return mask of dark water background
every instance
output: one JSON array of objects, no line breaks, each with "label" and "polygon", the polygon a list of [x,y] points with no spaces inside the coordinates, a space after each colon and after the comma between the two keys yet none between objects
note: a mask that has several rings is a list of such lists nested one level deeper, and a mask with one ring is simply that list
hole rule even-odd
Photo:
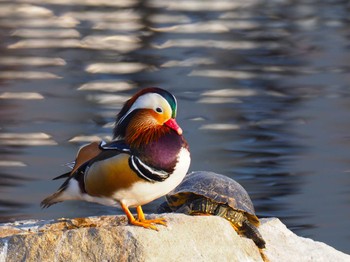
[{"label": "dark water background", "polygon": [[[177,96],[179,104],[178,121],[184,130],[192,152],[191,170],[210,170],[230,176],[242,184],[250,194],[260,217],[279,217],[289,228],[299,235],[325,242],[344,252],[350,253],[350,7],[349,1],[313,0],[298,1],[218,0],[146,1],[130,0],[102,1],[66,0],[0,1],[0,221],[7,221],[32,218],[41,219],[109,214],[121,214],[120,210],[84,202],[66,202],[41,211],[38,203],[60,185],[61,181],[50,181],[54,177],[68,170],[62,164],[73,159],[79,146],[98,137],[105,138],[110,136],[114,118],[124,101],[140,88],[150,86],[164,87]],[[147,212],[154,212],[161,199],[144,207]]]}]

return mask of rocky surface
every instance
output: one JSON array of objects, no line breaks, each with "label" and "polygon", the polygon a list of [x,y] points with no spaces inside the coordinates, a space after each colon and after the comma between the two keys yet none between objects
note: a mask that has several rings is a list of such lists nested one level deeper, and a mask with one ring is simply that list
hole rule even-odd
[{"label": "rocky surface", "polygon": [[[180,214],[166,214],[168,227],[158,226],[159,232],[128,225],[124,216],[109,216],[74,219],[64,219],[48,221],[24,221],[0,225],[0,261],[131,261],[263,261],[258,249],[251,240],[237,235],[228,222],[222,218],[209,216],[193,217]],[[260,230],[267,244],[263,252],[271,262],[276,261],[350,261],[350,256],[334,249],[326,244],[297,236],[289,230],[276,218],[270,219],[261,219],[262,224]]]}]

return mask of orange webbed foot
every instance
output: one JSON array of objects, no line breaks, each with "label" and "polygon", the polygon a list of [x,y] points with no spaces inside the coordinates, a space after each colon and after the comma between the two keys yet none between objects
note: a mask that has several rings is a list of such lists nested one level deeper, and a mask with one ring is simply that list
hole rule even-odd
[{"label": "orange webbed foot", "polygon": [[165,226],[167,225],[165,219],[163,218],[150,219],[146,219],[142,209],[141,206],[137,206],[137,219],[134,218],[129,209],[126,205],[122,204],[121,205],[122,209],[123,209],[127,216],[129,223],[136,226],[140,226],[146,228],[158,231],[158,228],[153,224],[159,224]]},{"label": "orange webbed foot", "polygon": [[149,219],[139,220],[139,222],[150,224],[157,224],[165,226],[167,226],[166,219],[164,218],[157,218],[153,219]]},{"label": "orange webbed foot", "polygon": [[[137,210],[138,220],[140,223],[151,225],[154,224],[159,224],[165,226],[167,226],[166,221],[164,218],[146,219],[141,206],[137,206]],[[153,227],[155,227],[154,225]]]},{"label": "orange webbed foot", "polygon": [[136,226],[140,226],[145,228],[154,230],[158,231],[158,228],[151,223],[148,223],[148,220],[139,221],[137,220],[132,220],[134,221],[129,221],[129,223]]}]

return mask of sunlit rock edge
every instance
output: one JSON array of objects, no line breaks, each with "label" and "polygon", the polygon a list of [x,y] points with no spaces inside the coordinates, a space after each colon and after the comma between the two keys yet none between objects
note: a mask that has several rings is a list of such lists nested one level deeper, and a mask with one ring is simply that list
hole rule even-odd
[{"label": "sunlit rock edge", "polygon": [[[262,261],[259,251],[251,240],[240,236],[236,233],[227,221],[221,218],[209,216],[193,217],[180,214],[164,214],[168,222],[168,227],[158,226],[159,232],[128,225],[125,216],[107,216],[69,219],[47,220],[31,220],[0,224],[0,261],[153,261],[217,261],[219,255],[221,261]],[[292,232],[277,218],[261,219],[260,231],[266,242],[266,247],[263,251],[270,261],[350,261],[350,256],[335,249],[321,242],[313,241],[312,239],[300,237]]]}]

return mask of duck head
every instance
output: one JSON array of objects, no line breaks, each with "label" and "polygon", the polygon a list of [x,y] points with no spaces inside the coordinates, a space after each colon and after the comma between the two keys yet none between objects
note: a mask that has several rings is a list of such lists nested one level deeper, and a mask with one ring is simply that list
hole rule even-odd
[{"label": "duck head", "polygon": [[156,139],[163,134],[170,132],[174,132],[178,135],[182,136],[182,130],[177,123],[175,119],[177,110],[177,102],[175,97],[169,92],[163,89],[154,87],[152,88],[147,88],[142,90],[137,93],[126,102],[117,117],[114,129],[114,139],[125,139],[128,144],[138,143],[136,144],[147,143]]}]

